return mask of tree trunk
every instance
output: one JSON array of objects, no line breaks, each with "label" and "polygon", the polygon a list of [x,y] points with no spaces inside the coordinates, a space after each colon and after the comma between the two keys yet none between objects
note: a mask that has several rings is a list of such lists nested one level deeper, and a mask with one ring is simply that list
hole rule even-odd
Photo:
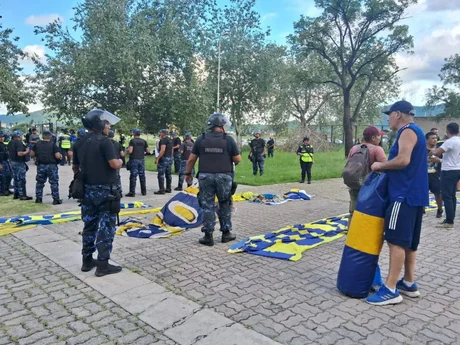
[{"label": "tree trunk", "polygon": [[343,125],[344,135],[345,153],[345,157],[348,157],[348,154],[353,145],[353,128],[351,118],[351,113],[350,94],[350,90],[346,89],[343,90],[344,106],[344,110]]}]

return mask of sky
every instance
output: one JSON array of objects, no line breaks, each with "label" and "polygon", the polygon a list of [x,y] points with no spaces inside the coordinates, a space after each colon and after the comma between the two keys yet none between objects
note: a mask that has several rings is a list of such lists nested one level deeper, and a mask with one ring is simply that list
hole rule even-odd
[{"label": "sky", "polygon": [[[418,4],[410,6],[404,23],[409,26],[410,34],[414,36],[414,47],[412,55],[402,54],[396,56],[396,60],[400,68],[407,68],[399,74],[403,82],[400,97],[409,100],[415,105],[424,105],[426,90],[434,85],[440,85],[438,74],[444,62],[444,58],[460,52],[460,0],[419,0]],[[81,0],[21,0],[19,1],[6,1],[0,4],[0,12],[4,28],[14,28],[14,35],[21,37],[18,44],[25,52],[36,53],[42,60],[47,51],[40,37],[35,35],[33,31],[35,25],[44,25],[59,17],[64,24],[72,26],[73,7]],[[281,44],[286,42],[286,36],[293,32],[293,23],[299,19],[302,14],[308,16],[317,16],[321,12],[314,6],[314,0],[256,0],[256,10],[260,13],[262,26],[271,28],[271,35],[269,39]],[[24,67],[24,74],[33,73],[33,66],[31,61],[26,60],[21,62]],[[40,110],[43,106],[39,103],[29,105],[30,111]],[[226,4],[230,0],[217,0],[220,5]],[[5,107],[0,104],[0,114],[5,112]]]}]

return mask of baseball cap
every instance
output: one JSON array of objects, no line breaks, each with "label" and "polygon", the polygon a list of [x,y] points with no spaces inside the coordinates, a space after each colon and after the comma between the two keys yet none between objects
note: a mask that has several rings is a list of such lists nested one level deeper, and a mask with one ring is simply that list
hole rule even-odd
[{"label": "baseball cap", "polygon": [[395,111],[397,111],[410,115],[415,115],[415,111],[414,108],[410,102],[402,100],[403,101],[398,101],[392,105],[389,109],[389,110],[382,112],[388,115]]},{"label": "baseball cap", "polygon": [[42,132],[42,136],[52,136],[52,135],[51,131],[47,130],[45,130]]},{"label": "baseball cap", "polygon": [[386,133],[380,130],[373,126],[368,126],[363,132],[363,136],[371,138],[373,136],[385,135]]},{"label": "baseball cap", "polygon": [[169,133],[167,129],[161,129],[160,132],[162,134],[168,134]]}]

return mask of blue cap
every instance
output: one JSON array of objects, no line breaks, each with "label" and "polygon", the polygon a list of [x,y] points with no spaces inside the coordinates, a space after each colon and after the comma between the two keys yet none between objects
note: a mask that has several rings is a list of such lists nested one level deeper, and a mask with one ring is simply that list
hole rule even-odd
[{"label": "blue cap", "polygon": [[23,136],[23,132],[20,130],[16,130],[14,131],[13,132],[13,137],[18,137]]},{"label": "blue cap", "polygon": [[404,100],[394,103],[389,109],[389,110],[382,112],[388,115],[395,111],[398,111],[402,113],[414,116],[415,112],[414,108],[410,102]]},{"label": "blue cap", "polygon": [[184,137],[187,138],[187,137],[191,138],[191,136],[192,138],[191,133],[187,132],[188,133],[185,133]]},{"label": "blue cap", "polygon": [[167,129],[161,129],[160,132],[162,134],[168,134],[169,133]]},{"label": "blue cap", "polygon": [[136,129],[138,128],[132,130],[132,132],[136,135],[140,135],[141,133],[140,129]]},{"label": "blue cap", "polygon": [[52,136],[52,135],[51,131],[47,130],[45,130],[42,132],[42,136]]}]

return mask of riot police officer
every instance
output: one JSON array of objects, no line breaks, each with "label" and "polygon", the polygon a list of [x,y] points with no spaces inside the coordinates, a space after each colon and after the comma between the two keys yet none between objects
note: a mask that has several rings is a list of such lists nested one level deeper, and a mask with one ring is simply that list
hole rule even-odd
[{"label": "riot police officer", "polygon": [[140,182],[142,195],[146,195],[146,188],[145,165],[145,153],[150,154],[150,150],[146,141],[140,137],[141,132],[140,129],[134,129],[132,130],[134,137],[130,141],[127,151],[130,157],[129,161],[130,173],[130,178],[129,193],[125,195],[128,197],[135,197],[136,181],[138,175]]},{"label": "riot police officer", "polygon": [[26,195],[26,173],[28,169],[26,162],[26,156],[28,156],[31,150],[25,146],[23,142],[23,132],[19,130],[13,131],[13,137],[8,145],[9,157],[14,180],[14,199],[25,200],[30,200],[33,198]]},{"label": "riot police officer", "polygon": [[181,145],[181,140],[177,133],[173,132],[172,134],[173,148],[174,171],[176,174],[180,173],[181,159],[181,155],[180,151]]},{"label": "riot police officer", "polygon": [[[82,120],[84,126],[89,132],[74,145],[74,162],[73,171],[82,175],[84,183],[84,196],[82,202],[81,210],[84,227],[82,234],[82,271],[86,272],[97,266],[95,275],[99,277],[121,271],[121,267],[109,264],[109,260],[115,233],[116,217],[120,210],[120,196],[117,190],[117,176],[116,171],[122,167],[122,161],[118,159],[113,145],[107,135],[110,129],[110,125],[116,124],[120,119],[114,115],[104,110],[94,109],[87,114]],[[97,248],[98,254],[97,262],[93,259],[92,255]]]},{"label": "riot police officer", "polygon": [[51,193],[53,200],[53,205],[58,205],[63,203],[59,196],[59,177],[57,164],[62,159],[62,155],[56,144],[51,140],[52,136],[50,131],[44,131],[42,134],[42,139],[32,146],[31,157],[35,158],[37,167],[36,184],[36,203],[42,203],[44,183],[48,180],[51,187]]},{"label": "riot police officer", "polygon": [[[177,191],[182,191],[183,189],[183,184],[185,176],[185,172],[188,159],[192,151],[194,143],[193,143],[191,134],[190,133],[186,133],[184,137],[184,141],[181,144],[180,151],[180,155],[181,163],[180,167],[178,183],[178,187],[173,190]],[[187,187],[188,187],[192,184],[188,182]],[[194,174],[194,170],[192,170],[192,177]]]},{"label": "riot police officer", "polygon": [[296,153],[300,156],[301,176],[300,184],[305,182],[305,176],[307,174],[308,184],[311,184],[311,169],[314,162],[314,152],[313,148],[310,144],[310,139],[307,137],[303,137],[303,144],[299,146]]},{"label": "riot police officer", "polygon": [[71,163],[71,157],[72,153],[71,148],[72,145],[70,136],[67,129],[65,129],[63,134],[60,136],[58,140],[61,151],[63,157],[60,164],[62,166],[64,166],[67,161],[69,166]]},{"label": "riot police officer", "polygon": [[9,163],[8,158],[8,152],[7,147],[4,143],[5,139],[8,137],[7,134],[0,131],[0,196],[10,196],[10,190],[9,190],[12,174]]},{"label": "riot police officer", "polygon": [[203,134],[197,138],[188,161],[185,174],[187,184],[192,181],[192,171],[197,160],[199,157],[199,192],[198,197],[200,205],[203,210],[203,223],[202,232],[204,232],[204,237],[199,240],[199,243],[209,246],[214,246],[213,233],[216,222],[215,211],[215,199],[217,195],[219,204],[218,215],[219,221],[221,225],[222,237],[221,242],[225,243],[233,240],[237,237],[231,233],[232,228],[231,217],[232,179],[233,163],[237,164],[241,161],[241,157],[234,139],[225,133],[226,126],[231,124],[227,117],[220,113],[216,113],[211,115],[207,122],[207,126],[210,133]]},{"label": "riot police officer", "polygon": [[[173,160],[173,144],[172,140],[168,136],[168,130],[163,128],[160,132],[159,153],[156,159],[155,164],[157,164],[157,169],[159,188],[160,189],[156,192],[153,193],[159,195],[172,192],[171,187],[172,180],[171,169],[172,164]],[[165,177],[166,179],[166,189],[165,186]]]},{"label": "riot police officer", "polygon": [[254,134],[255,138],[250,142],[250,148],[249,157],[252,162],[253,166],[253,175],[257,175],[258,169],[261,177],[264,173],[264,163],[266,156],[266,145],[265,140],[260,137],[261,133],[258,129]]},{"label": "riot police officer", "polygon": [[[119,139],[118,143],[119,143],[123,150],[124,152],[126,149],[126,138],[121,129],[118,130]],[[125,156],[124,154],[121,158],[123,163],[123,167],[125,167]]]},{"label": "riot police officer", "polygon": [[[108,136],[110,139],[115,149],[116,155],[117,155],[117,159],[121,159],[123,161],[125,154],[124,150],[121,144],[118,142],[114,140],[115,132],[111,129],[108,134]],[[122,188],[121,181],[120,170],[117,170],[117,187],[120,194],[121,196],[122,194]]]}]

